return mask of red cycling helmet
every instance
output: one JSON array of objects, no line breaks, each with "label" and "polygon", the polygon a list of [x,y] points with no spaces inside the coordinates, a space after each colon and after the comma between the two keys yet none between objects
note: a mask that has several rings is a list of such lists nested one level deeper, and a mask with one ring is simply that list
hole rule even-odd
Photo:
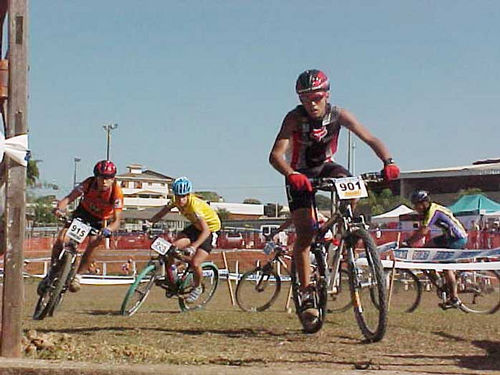
[{"label": "red cycling helmet", "polygon": [[117,170],[116,165],[112,162],[108,160],[102,160],[97,163],[94,168],[94,177],[114,178],[116,174]]},{"label": "red cycling helmet", "polygon": [[323,72],[318,70],[313,69],[311,70],[307,70],[300,74],[296,82],[296,94],[303,94],[316,91],[327,91],[330,89],[330,85],[328,77]]}]

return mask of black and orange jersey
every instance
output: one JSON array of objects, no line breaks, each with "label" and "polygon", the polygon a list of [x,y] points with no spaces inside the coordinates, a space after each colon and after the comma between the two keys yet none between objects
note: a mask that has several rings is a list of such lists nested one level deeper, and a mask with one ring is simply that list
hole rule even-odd
[{"label": "black and orange jersey", "polygon": [[123,208],[123,194],[121,188],[115,181],[110,189],[103,191],[99,191],[97,188],[97,183],[94,177],[89,177],[77,186],[75,189],[83,196],[80,205],[89,213],[93,216],[102,220],[111,218],[116,211],[121,211]]}]

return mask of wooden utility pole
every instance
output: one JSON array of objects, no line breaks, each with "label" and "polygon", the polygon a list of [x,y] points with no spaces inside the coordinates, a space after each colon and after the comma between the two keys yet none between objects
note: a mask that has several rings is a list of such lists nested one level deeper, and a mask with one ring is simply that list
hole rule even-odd
[{"label": "wooden utility pole", "polygon": [[[6,205],[4,219],[5,233],[4,282],[2,312],[1,355],[5,357],[21,357],[22,321],[22,310],[24,301],[23,266],[23,246],[25,226],[26,182],[26,167],[18,164],[5,155],[4,160],[6,167],[5,177],[6,185]],[[9,70],[6,138],[27,133],[27,73],[28,69],[27,58],[27,43],[28,23],[27,0],[9,0],[8,5],[8,50]]]}]

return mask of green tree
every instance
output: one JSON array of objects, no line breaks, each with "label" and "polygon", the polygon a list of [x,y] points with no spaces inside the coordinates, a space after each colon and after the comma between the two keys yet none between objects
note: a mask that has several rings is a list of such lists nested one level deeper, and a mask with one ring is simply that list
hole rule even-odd
[{"label": "green tree", "polygon": [[376,193],[372,191],[368,191],[368,198],[360,200],[356,206],[356,214],[363,214],[366,216],[372,216],[377,215],[392,209],[402,204],[410,205],[407,199],[403,199],[399,196],[394,196],[390,189],[383,189],[380,193]]},{"label": "green tree", "polygon": [[254,204],[259,205],[257,204],[262,204],[260,200],[253,198],[247,198],[242,202],[245,204]]},{"label": "green tree", "polygon": [[225,221],[229,220],[230,216],[230,212],[227,209],[221,208],[217,210],[217,213],[221,221]]},{"label": "green tree", "polygon": [[219,202],[223,201],[223,199],[218,193],[209,191],[198,191],[194,193],[194,194],[207,201],[212,202]]},{"label": "green tree", "polygon": [[39,171],[37,163],[37,160],[30,159],[28,160],[27,171],[27,184],[29,187],[33,187],[37,184],[36,183],[39,178]]},{"label": "green tree", "polygon": [[45,224],[50,223],[55,223],[57,220],[56,216],[53,213],[53,203],[55,199],[55,195],[47,195],[49,196],[44,196],[36,198],[33,203],[33,209],[34,213],[33,226],[41,223]]}]

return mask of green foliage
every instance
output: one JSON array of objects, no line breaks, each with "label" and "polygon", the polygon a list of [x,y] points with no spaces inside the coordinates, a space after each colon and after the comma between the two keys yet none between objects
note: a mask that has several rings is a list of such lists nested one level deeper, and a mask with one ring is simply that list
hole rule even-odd
[{"label": "green foliage", "polygon": [[262,204],[260,200],[253,198],[247,198],[242,202],[245,204]]},{"label": "green foliage", "polygon": [[372,216],[377,215],[390,210],[402,204],[410,205],[407,199],[404,199],[399,196],[394,196],[390,189],[384,189],[378,194],[372,191],[368,191],[368,198],[363,199],[359,201],[356,207],[356,212],[361,213],[368,216]]},{"label": "green foliage", "polygon": [[33,205],[34,213],[34,223],[41,223],[45,224],[50,223],[56,223],[57,219],[53,212],[53,202],[56,198],[52,195],[44,196],[35,198]]},{"label": "green foliage", "polygon": [[222,208],[217,210],[217,213],[221,221],[225,221],[229,219],[230,217],[230,212],[226,209]]},{"label": "green foliage", "polygon": [[217,193],[216,192],[206,191],[198,191],[194,193],[194,194],[203,199],[210,202],[219,202],[223,201],[222,197]]},{"label": "green foliage", "polygon": [[26,173],[27,174],[27,178],[26,182],[29,187],[33,187],[36,183],[39,178],[39,171],[36,160],[30,159],[28,162]]}]

